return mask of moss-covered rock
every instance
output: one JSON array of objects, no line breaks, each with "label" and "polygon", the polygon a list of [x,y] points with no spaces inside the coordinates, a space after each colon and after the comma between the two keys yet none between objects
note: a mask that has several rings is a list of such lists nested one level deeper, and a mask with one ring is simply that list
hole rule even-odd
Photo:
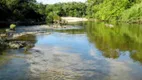
[{"label": "moss-covered rock", "polygon": [[15,24],[11,24],[10,27],[11,30],[13,30],[17,27],[16,26]]}]

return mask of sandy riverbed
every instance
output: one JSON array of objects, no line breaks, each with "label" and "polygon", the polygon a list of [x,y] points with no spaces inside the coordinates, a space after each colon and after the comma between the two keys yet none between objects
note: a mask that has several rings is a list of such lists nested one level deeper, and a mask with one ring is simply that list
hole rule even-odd
[{"label": "sandy riverbed", "polygon": [[87,21],[89,20],[85,18],[73,17],[61,17],[61,19],[66,21],[69,22],[78,22],[83,21]]}]

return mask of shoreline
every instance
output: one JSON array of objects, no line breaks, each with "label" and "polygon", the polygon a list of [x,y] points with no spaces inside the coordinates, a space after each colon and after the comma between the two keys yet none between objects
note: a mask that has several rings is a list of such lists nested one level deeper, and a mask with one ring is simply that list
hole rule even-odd
[{"label": "shoreline", "polygon": [[1,27],[0,28],[8,28],[10,24],[14,23],[15,24],[19,26],[25,26],[32,25],[36,25],[47,24],[44,22],[12,22],[4,21],[0,21],[0,25]]},{"label": "shoreline", "polygon": [[88,21],[88,19],[86,18],[74,17],[61,17],[62,20],[64,20],[69,23],[78,22],[84,21]]}]

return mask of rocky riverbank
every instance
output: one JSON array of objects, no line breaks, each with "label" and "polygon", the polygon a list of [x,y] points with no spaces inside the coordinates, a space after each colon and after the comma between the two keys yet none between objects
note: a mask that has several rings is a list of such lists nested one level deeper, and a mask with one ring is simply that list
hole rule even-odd
[{"label": "rocky riverbank", "polygon": [[43,31],[38,31],[40,32],[29,32],[15,33],[11,33],[11,36],[7,36],[7,34],[2,33],[4,34],[0,34],[0,44],[2,44],[8,47],[8,48],[15,49],[26,47],[30,47],[34,46],[35,41],[36,43],[35,35],[37,35],[41,33],[51,34]]},{"label": "rocky riverbank", "polygon": [[[75,29],[77,28],[69,25],[65,25],[53,24],[51,25],[44,25],[38,26],[38,25],[33,27],[23,26],[19,28],[16,29],[16,31],[13,31],[0,33],[0,44],[3,44],[9,47],[9,48],[16,49],[25,47],[26,45],[30,46],[33,45],[29,43],[35,40],[29,39],[29,36],[32,37],[35,35],[43,34],[47,34],[47,35],[51,33],[46,31],[48,30],[52,30],[65,29]],[[27,27],[29,28],[24,28]]]}]

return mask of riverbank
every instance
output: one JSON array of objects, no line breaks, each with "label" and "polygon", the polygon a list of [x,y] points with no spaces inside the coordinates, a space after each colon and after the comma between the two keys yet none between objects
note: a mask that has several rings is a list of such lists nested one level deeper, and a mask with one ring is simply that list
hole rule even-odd
[{"label": "riverbank", "polygon": [[[61,19],[68,23],[80,22],[87,21],[98,21],[107,22],[107,20],[103,20],[91,18],[87,18],[73,17],[61,17]],[[132,20],[130,21],[119,21],[117,22],[126,23],[131,23],[142,24],[142,20]],[[114,21],[110,21],[108,22],[112,22]]]},{"label": "riverbank", "polygon": [[[51,33],[52,32],[47,32],[47,30],[52,31],[61,30],[76,29],[80,29],[80,27],[77,27],[77,28],[70,25],[65,25],[54,24],[50,25],[40,25],[42,26],[36,25],[32,27],[30,26],[18,26],[15,31],[11,31],[8,33],[3,29],[0,33],[0,44],[5,44],[5,46],[9,47],[7,48],[17,49],[25,47],[26,44],[26,46],[28,45],[29,47],[29,43],[30,45],[31,46],[30,42],[34,41],[35,43],[35,38],[34,40],[35,35],[45,34],[47,35]],[[28,37],[30,36],[30,38],[26,38]]]},{"label": "riverbank", "polygon": [[75,22],[88,21],[88,19],[86,18],[72,17],[61,17],[61,19],[67,21],[69,23]]},{"label": "riverbank", "polygon": [[1,27],[0,28],[5,28],[9,27],[10,24],[16,24],[18,26],[22,26],[25,25],[23,26],[35,25],[39,25],[46,24],[46,22],[40,22],[28,21],[21,21],[15,22],[17,21],[13,22],[3,21],[0,21],[0,25]]}]

